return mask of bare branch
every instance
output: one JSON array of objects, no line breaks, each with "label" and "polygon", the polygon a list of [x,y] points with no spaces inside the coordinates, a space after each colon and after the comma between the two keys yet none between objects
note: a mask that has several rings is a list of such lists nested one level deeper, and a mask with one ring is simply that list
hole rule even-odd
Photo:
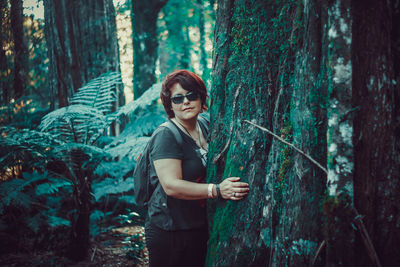
[{"label": "bare branch", "polygon": [[251,122],[247,120],[243,120],[243,122],[245,122],[268,133],[283,143],[291,147],[304,156],[317,166],[327,174],[328,174],[328,172],[326,168],[325,168],[319,163],[310,156],[292,144],[288,142],[282,138],[275,134],[271,131],[263,127]]}]

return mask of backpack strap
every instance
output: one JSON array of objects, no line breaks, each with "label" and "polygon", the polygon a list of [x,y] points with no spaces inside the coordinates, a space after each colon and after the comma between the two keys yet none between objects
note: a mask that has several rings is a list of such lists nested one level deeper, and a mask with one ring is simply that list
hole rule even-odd
[{"label": "backpack strap", "polygon": [[169,120],[161,125],[162,126],[169,128],[173,134],[178,144],[181,145],[183,144],[183,140],[181,135],[176,125],[170,120]]}]

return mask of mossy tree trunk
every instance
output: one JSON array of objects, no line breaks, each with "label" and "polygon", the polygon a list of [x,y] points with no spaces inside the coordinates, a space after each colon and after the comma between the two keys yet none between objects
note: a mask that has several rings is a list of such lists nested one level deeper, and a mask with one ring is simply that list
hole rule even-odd
[{"label": "mossy tree trunk", "polygon": [[[400,247],[398,243],[399,223],[399,165],[398,119],[399,81],[394,62],[399,56],[398,50],[389,48],[397,45],[400,36],[394,22],[399,15],[395,1],[384,3],[370,3],[371,7],[358,8],[358,1],[276,1],[246,0],[235,1],[219,0],[218,5],[214,45],[211,115],[211,140],[209,154],[208,182],[220,182],[224,177],[239,176],[251,185],[250,195],[241,202],[209,201],[210,235],[207,266],[310,266],[313,262],[318,266],[372,266],[377,259],[385,266],[399,262]],[[320,168],[291,148],[249,124],[244,119],[271,130],[296,146],[322,164]],[[365,216],[363,222],[371,239],[370,245],[366,245],[360,221],[358,215]],[[371,73],[375,76],[371,85],[377,96],[366,92]],[[366,248],[371,249],[371,242],[377,253],[374,257]],[[366,26],[373,30],[364,35]]]}]

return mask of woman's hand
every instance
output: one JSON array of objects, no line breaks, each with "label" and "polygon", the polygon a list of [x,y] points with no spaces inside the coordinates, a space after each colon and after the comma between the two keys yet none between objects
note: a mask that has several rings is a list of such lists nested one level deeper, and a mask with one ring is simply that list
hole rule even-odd
[{"label": "woman's hand", "polygon": [[249,187],[248,183],[240,182],[240,177],[229,177],[220,183],[220,190],[222,198],[226,199],[235,200],[240,200],[247,195],[249,191]]}]

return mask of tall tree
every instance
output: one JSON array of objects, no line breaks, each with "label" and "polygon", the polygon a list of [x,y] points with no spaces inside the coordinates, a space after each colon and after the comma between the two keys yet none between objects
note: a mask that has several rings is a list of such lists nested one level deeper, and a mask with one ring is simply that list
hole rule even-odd
[{"label": "tall tree", "polygon": [[8,65],[7,61],[6,52],[4,48],[5,42],[9,41],[7,37],[8,33],[7,34],[8,25],[7,21],[9,16],[8,15],[8,8],[7,0],[0,0],[0,27],[1,25],[0,34],[0,86],[2,90],[1,99],[1,104],[7,104],[9,96],[9,88],[7,80],[8,80]]},{"label": "tall tree", "polygon": [[199,20],[198,22],[199,28],[199,35],[200,41],[199,39],[200,57],[200,67],[203,77],[203,79],[208,79],[209,76],[208,71],[207,56],[205,48],[206,43],[205,24],[205,9],[204,5],[203,0],[197,0],[197,4]]},{"label": "tall tree", "polygon": [[[49,79],[50,87],[56,99],[53,99],[55,106],[62,107],[69,105],[68,99],[79,88],[90,80],[108,71],[119,71],[119,54],[116,30],[115,11],[112,0],[100,0],[85,2],[74,0],[70,1],[62,0],[51,1],[45,0],[44,5],[45,10],[46,38],[49,52]],[[124,99],[123,92],[117,92],[119,101],[116,105],[124,105]]]},{"label": "tall tree", "polygon": [[[160,71],[163,76],[177,69],[194,69],[191,65],[191,58],[192,44],[189,37],[189,27],[195,23],[192,22],[193,16],[189,19],[189,12],[193,13],[193,3],[187,1],[185,2],[174,0],[170,0],[161,11],[163,15],[159,28],[162,38],[159,49],[159,59]],[[178,16],[175,14],[181,14]]]},{"label": "tall tree", "polygon": [[[251,191],[246,200],[238,202],[225,201],[209,202],[210,236],[207,262],[208,266],[307,266],[314,262],[320,266],[379,266],[396,266],[400,261],[399,231],[400,185],[399,139],[399,73],[398,69],[400,32],[398,27],[399,11],[398,1],[367,2],[341,0],[331,1],[279,1],[243,0],[237,1],[219,0],[214,41],[215,46],[211,111],[211,140],[209,154],[208,180],[216,183],[229,176],[239,176],[250,184]],[[262,125],[313,158],[313,162],[256,125]]]},{"label": "tall tree", "polygon": [[145,1],[133,1],[132,16],[133,38],[133,47],[134,53],[133,57],[134,71],[133,77],[134,97],[135,99],[142,95],[142,94],[156,82],[156,77],[155,70],[156,66],[158,42],[157,35],[157,21],[159,12],[163,6],[167,3],[168,0],[149,0]]},{"label": "tall tree", "polygon": [[[53,95],[57,97],[58,107],[69,105],[69,97],[90,80],[106,72],[113,71],[119,71],[119,55],[116,31],[115,11],[112,0],[81,1],[73,0],[44,0],[46,29],[45,30],[49,56],[49,82]],[[89,244],[89,229],[91,205],[91,174],[81,174],[76,180],[78,190],[74,193],[77,216],[72,222],[72,228],[69,257],[79,260],[87,256]],[[118,87],[114,89],[117,98],[114,109],[119,105],[124,104],[124,94]],[[71,153],[71,157],[77,162],[84,160],[79,153]]]},{"label": "tall tree", "polygon": [[25,41],[24,32],[23,21],[24,23],[23,5],[22,0],[11,0],[11,8],[10,12],[12,33],[13,33],[14,45],[14,81],[13,85],[14,89],[14,93],[13,98],[17,99],[21,97],[26,89],[27,80],[29,68],[28,65],[28,51],[27,46]]}]

